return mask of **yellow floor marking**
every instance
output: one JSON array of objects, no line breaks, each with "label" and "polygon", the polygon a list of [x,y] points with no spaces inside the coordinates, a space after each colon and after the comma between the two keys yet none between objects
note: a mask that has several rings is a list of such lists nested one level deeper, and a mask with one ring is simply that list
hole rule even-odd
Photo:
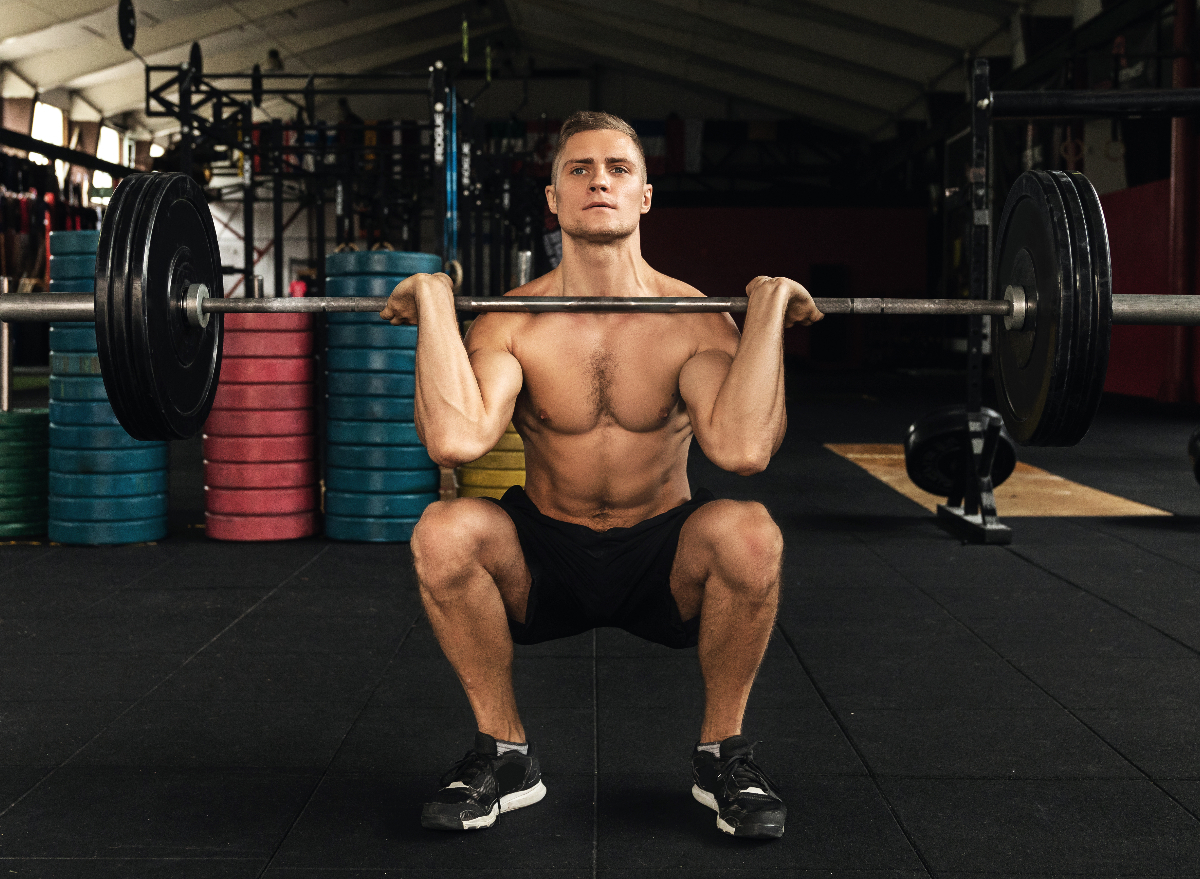
[{"label": "yellow floor marking", "polygon": [[[1042,517],[1167,516],[1171,513],[1076,483],[1019,461],[1013,473],[995,492],[997,511],[1001,517],[1037,516]],[[825,447],[859,466],[878,479],[931,512],[935,512],[937,504],[946,502],[946,498],[924,492],[913,484],[906,473],[903,445],[897,444],[826,444]]]}]

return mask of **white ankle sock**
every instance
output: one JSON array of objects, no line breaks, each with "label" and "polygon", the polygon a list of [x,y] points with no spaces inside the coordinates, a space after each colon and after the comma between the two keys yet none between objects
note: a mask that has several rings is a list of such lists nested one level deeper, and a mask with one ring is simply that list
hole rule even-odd
[{"label": "white ankle sock", "polygon": [[499,740],[496,740],[497,750],[497,754],[501,755],[507,752],[517,752],[523,755],[528,755],[529,746],[528,743],[516,743]]}]

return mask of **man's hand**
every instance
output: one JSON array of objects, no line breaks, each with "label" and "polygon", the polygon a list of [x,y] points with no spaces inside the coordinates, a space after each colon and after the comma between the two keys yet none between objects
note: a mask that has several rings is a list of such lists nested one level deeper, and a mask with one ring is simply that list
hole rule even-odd
[{"label": "man's hand", "polygon": [[799,283],[787,278],[758,276],[747,285],[746,291],[752,302],[757,299],[774,299],[784,311],[784,328],[797,324],[808,326],[823,318],[823,313],[818,310],[809,292]]},{"label": "man's hand", "polygon": [[453,282],[444,272],[435,274],[414,274],[405,279],[393,289],[384,308],[380,313],[380,317],[394,325],[417,325],[421,303],[431,297],[442,296],[453,297]]}]

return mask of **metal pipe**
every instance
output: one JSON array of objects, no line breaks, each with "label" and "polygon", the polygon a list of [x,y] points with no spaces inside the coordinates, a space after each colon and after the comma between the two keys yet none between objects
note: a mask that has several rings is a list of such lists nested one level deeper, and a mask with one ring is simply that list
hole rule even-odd
[{"label": "metal pipe", "polygon": [[0,297],[0,321],[8,322],[31,321],[75,322],[94,321],[94,295],[90,293],[10,293]]},{"label": "metal pipe", "polygon": [[[6,322],[0,322],[0,411],[8,412],[10,408],[12,370],[10,325]],[[0,296],[7,295],[9,281],[8,277],[0,277]]]},{"label": "metal pipe", "polygon": [[1086,116],[1121,117],[1136,115],[1181,116],[1200,113],[1200,88],[1177,88],[1173,89],[1117,90],[1000,91],[991,93],[989,104],[993,118],[1072,117]]},{"label": "metal pipe", "polygon": [[1153,325],[1200,326],[1200,297],[1196,296],[1133,294],[1113,295],[1113,323],[1128,325]]}]

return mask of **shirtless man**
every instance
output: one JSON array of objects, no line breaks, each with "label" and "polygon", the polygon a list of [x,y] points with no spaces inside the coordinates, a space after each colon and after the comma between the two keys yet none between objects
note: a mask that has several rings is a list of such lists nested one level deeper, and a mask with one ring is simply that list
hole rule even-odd
[{"label": "shirtless man", "polygon": [[[513,643],[532,644],[611,625],[673,648],[696,646],[705,688],[705,716],[692,761],[694,798],[718,812],[717,828],[740,837],[773,838],[783,834],[786,810],[777,790],[754,761],[740,724],[774,622],[780,586],[781,532],[761,503],[723,500],[690,489],[685,465],[693,434],[711,462],[741,475],[763,471],[786,433],[781,330],[795,322],[810,324],[822,316],[801,284],[762,276],[748,284],[749,306],[742,336],[728,314],[486,313],[461,341],[447,275],[414,275],[397,286],[380,316],[394,324],[419,323],[414,421],[431,458],[446,467],[473,461],[494,447],[511,419],[525,443],[526,486],[509,488],[502,499],[457,499],[428,506],[410,541],[422,598],[436,637],[462,683],[478,724],[474,746],[441,780],[442,787],[422,811],[422,825],[433,829],[474,829],[493,825],[499,813],[537,803],[545,794],[537,759],[518,715],[512,683]],[[546,197],[562,228],[563,258],[557,269],[517,290],[512,295],[592,297],[702,296],[695,288],[656,272],[640,255],[639,221],[652,205],[644,155],[634,130],[617,116],[577,112],[562,126]]]}]

